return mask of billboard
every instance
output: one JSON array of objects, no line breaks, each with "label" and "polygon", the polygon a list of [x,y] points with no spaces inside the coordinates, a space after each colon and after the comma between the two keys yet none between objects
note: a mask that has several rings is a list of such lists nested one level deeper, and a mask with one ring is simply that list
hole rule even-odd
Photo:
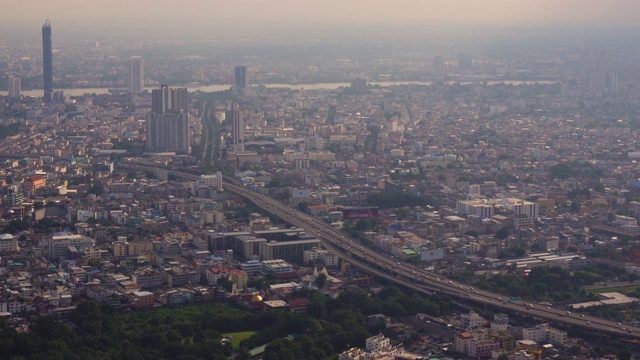
[{"label": "billboard", "polygon": [[378,208],[344,208],[343,211],[343,218],[346,220],[359,220],[374,219],[378,218],[379,213],[378,212]]}]

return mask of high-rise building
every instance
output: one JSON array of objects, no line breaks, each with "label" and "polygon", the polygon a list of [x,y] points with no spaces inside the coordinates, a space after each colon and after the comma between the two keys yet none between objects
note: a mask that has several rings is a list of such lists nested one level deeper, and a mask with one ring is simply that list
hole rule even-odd
[{"label": "high-rise building", "polygon": [[352,94],[366,94],[367,92],[367,79],[357,78],[351,81],[351,85],[350,89]]},{"label": "high-rise building", "polygon": [[152,112],[157,113],[165,113],[170,111],[177,112],[188,112],[188,103],[187,88],[169,88],[168,85],[161,85],[160,89],[156,89],[152,90]]},{"label": "high-rise building", "polygon": [[188,112],[188,93],[186,88],[172,88],[170,92],[171,104],[173,110],[178,111]]},{"label": "high-rise building", "polygon": [[471,71],[473,68],[473,55],[469,53],[463,53],[458,55],[458,62],[457,66],[458,70],[465,71]]},{"label": "high-rise building", "polygon": [[47,103],[51,103],[53,96],[53,65],[52,42],[52,31],[50,19],[47,19],[42,27],[42,38],[43,60],[43,72],[44,102]]},{"label": "high-rise building", "polygon": [[168,85],[161,85],[160,89],[153,89],[152,92],[152,110],[151,108],[152,113],[165,113],[172,108],[171,103],[170,90]]},{"label": "high-rise building", "polygon": [[152,111],[147,114],[146,125],[146,149],[153,152],[172,151],[183,153],[190,153],[190,148],[191,140],[187,110],[187,92],[185,88],[175,89],[171,89],[167,85],[163,85],[158,89],[152,90]]},{"label": "high-rise building", "polygon": [[594,94],[603,94],[607,92],[611,92],[608,87],[615,85],[617,89],[617,79],[612,78],[612,84],[609,84],[609,72],[611,71],[609,57],[606,51],[601,51],[596,53],[592,53],[588,51],[583,52],[582,65],[582,79],[584,84],[587,85],[589,91]]},{"label": "high-rise building", "polygon": [[129,62],[129,93],[139,93],[144,91],[144,62],[142,56],[132,56]]},{"label": "high-rise building", "polygon": [[231,123],[232,129],[232,140],[233,150],[236,152],[240,152],[244,151],[244,114],[237,103],[232,104],[232,108],[229,112],[228,117]]},{"label": "high-rise building", "polygon": [[614,71],[611,71],[607,72],[607,92],[610,94],[614,94],[618,93],[619,85],[619,81],[618,72]]},{"label": "high-rise building", "polygon": [[180,153],[190,153],[190,138],[188,116],[184,113],[166,112],[168,113],[155,113],[151,112],[147,114],[146,133],[146,150],[153,152],[157,152],[174,151]]},{"label": "high-rise building", "polygon": [[442,78],[444,75],[444,61],[442,57],[438,56],[437,56],[433,58],[432,71],[432,76],[436,78]]},{"label": "high-rise building", "polygon": [[241,88],[243,88],[247,86],[247,70],[246,66],[237,66],[235,67],[234,76],[234,87]]},{"label": "high-rise building", "polygon": [[19,99],[21,96],[21,79],[16,77],[10,76],[8,79],[8,94],[9,98],[15,100],[15,99]]}]

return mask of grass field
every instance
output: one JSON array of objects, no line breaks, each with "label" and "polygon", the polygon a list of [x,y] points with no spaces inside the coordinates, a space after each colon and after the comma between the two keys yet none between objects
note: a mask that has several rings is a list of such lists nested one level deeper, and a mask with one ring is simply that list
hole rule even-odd
[{"label": "grass field", "polygon": [[597,289],[589,290],[595,293],[618,292],[627,295],[629,295],[637,291],[638,287],[639,286],[627,286],[625,287],[616,287]]},{"label": "grass field", "polygon": [[256,333],[253,331],[247,331],[245,332],[240,332],[223,334],[223,338],[225,336],[230,336],[234,338],[231,342],[233,349],[238,349],[240,345],[239,345],[241,341],[250,337],[254,335]]}]

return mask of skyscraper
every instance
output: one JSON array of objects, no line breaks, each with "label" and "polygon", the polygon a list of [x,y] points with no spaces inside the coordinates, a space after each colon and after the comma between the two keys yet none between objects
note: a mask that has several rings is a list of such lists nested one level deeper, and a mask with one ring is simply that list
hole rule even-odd
[{"label": "skyscraper", "polygon": [[236,152],[240,152],[244,151],[244,114],[237,103],[232,104],[232,108],[229,112],[228,117],[231,123],[232,127],[232,138],[233,150]]},{"label": "skyscraper", "polygon": [[608,71],[606,77],[607,75],[607,93],[610,94],[614,94],[618,93],[619,89],[619,81],[618,72],[614,71]]},{"label": "skyscraper", "polygon": [[235,69],[234,83],[234,87],[241,88],[243,88],[247,86],[247,70],[246,66],[236,66]]},{"label": "skyscraper", "polygon": [[129,93],[139,93],[144,91],[144,62],[141,56],[132,56],[129,62]]},{"label": "skyscraper", "polygon": [[163,85],[158,89],[152,90],[152,110],[147,114],[146,123],[146,149],[153,152],[174,151],[180,153],[190,153],[190,142],[191,140],[187,110],[187,92],[185,88],[171,89],[167,85]]},{"label": "skyscraper", "polygon": [[[611,72],[609,57],[605,50],[597,53],[591,53],[586,51],[583,53],[582,74],[582,78],[585,85],[588,85],[588,90],[594,94],[603,94],[609,92],[609,85],[614,86],[608,83],[608,72]],[[617,79],[615,79],[615,83],[617,83]]]},{"label": "skyscraper", "polygon": [[175,112],[188,112],[188,103],[187,88],[169,88],[168,85],[161,85],[160,89],[156,89],[152,90],[152,112],[157,113],[163,113],[172,111]]},{"label": "skyscraper", "polygon": [[444,75],[444,61],[442,57],[438,56],[437,56],[433,58],[432,71],[432,76],[439,79],[443,77]]},{"label": "skyscraper", "polygon": [[351,93],[357,95],[366,94],[367,92],[367,80],[365,79],[360,78],[356,78],[351,81],[351,85],[350,89]]},{"label": "skyscraper", "polygon": [[188,93],[186,88],[172,88],[170,92],[171,106],[173,110],[178,111],[182,111],[186,113],[188,112]]},{"label": "skyscraper", "polygon": [[458,55],[458,62],[457,66],[458,70],[463,71],[469,71],[473,70],[473,55],[469,53],[463,53]]},{"label": "skyscraper", "polygon": [[152,89],[152,113],[165,113],[172,108],[171,104],[170,91],[168,85],[161,85],[160,89]]},{"label": "skyscraper", "polygon": [[13,100],[18,99],[21,97],[21,79],[16,77],[10,76],[8,79],[8,94],[9,98]]},{"label": "skyscraper", "polygon": [[47,19],[42,27],[42,37],[43,59],[43,72],[44,100],[45,103],[51,103],[53,95],[53,65],[52,42],[52,31],[50,19]]}]

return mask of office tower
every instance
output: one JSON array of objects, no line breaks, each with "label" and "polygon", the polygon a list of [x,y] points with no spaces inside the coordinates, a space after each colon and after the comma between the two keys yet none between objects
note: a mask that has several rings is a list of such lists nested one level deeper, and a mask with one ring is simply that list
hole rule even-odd
[{"label": "office tower", "polygon": [[53,65],[52,42],[52,34],[51,23],[49,19],[47,19],[42,27],[42,37],[43,59],[43,75],[44,95],[43,99],[45,103],[51,103],[53,94]]},{"label": "office tower", "polygon": [[171,104],[170,91],[168,85],[161,85],[160,89],[152,89],[152,113],[165,113],[172,108]]},{"label": "office tower", "polygon": [[609,57],[605,50],[597,53],[593,53],[585,51],[582,58],[582,78],[589,91],[594,94],[603,94],[606,92],[611,92],[608,87],[615,85],[617,89],[617,78],[612,78],[612,83],[609,85],[609,78],[610,66]]},{"label": "office tower", "polygon": [[232,104],[232,108],[229,112],[229,117],[232,127],[232,140],[233,148],[235,152],[240,152],[244,151],[244,114],[237,103]]},{"label": "office tower", "polygon": [[236,66],[235,69],[234,83],[234,87],[241,88],[243,88],[247,86],[247,70],[246,66]]},{"label": "office tower", "polygon": [[170,90],[171,105],[173,110],[188,112],[188,103],[187,88],[176,88]]},{"label": "office tower", "polygon": [[139,93],[144,91],[144,62],[141,56],[135,56],[130,58],[129,65],[129,93]]},{"label": "office tower", "polygon": [[471,71],[473,68],[473,55],[469,53],[461,53],[463,54],[459,54],[458,59],[458,67],[457,65],[458,70],[465,71]]},{"label": "office tower", "polygon": [[156,89],[152,90],[152,112],[157,113],[163,113],[171,111],[176,112],[188,112],[188,103],[187,88],[169,88],[168,85],[161,85],[160,89]]},{"label": "office tower", "polygon": [[442,57],[438,56],[437,56],[433,58],[432,71],[432,76],[435,78],[442,78],[444,75],[444,61]]},{"label": "office tower", "polygon": [[607,93],[611,94],[615,94],[618,93],[619,89],[619,83],[618,72],[614,71],[611,71],[607,72]]},{"label": "office tower", "polygon": [[360,78],[356,78],[351,81],[351,87],[350,89],[352,94],[366,94],[367,92],[367,81],[364,79]]},{"label": "office tower", "polygon": [[8,94],[9,98],[13,100],[18,99],[21,97],[21,79],[16,77],[10,76],[8,79]]},{"label": "office tower", "polygon": [[595,56],[586,50],[584,50],[582,55],[581,72],[581,78],[584,80],[588,80],[590,74],[596,67],[596,61]]},{"label": "office tower", "polygon": [[[158,89],[152,90],[152,111],[147,114],[146,125],[146,149],[153,152],[174,151],[180,153],[190,153],[190,148],[191,136],[189,126],[189,121],[187,111],[187,94],[186,89],[171,89],[167,85],[163,85]],[[177,99],[175,103],[171,102],[173,98]]]}]

